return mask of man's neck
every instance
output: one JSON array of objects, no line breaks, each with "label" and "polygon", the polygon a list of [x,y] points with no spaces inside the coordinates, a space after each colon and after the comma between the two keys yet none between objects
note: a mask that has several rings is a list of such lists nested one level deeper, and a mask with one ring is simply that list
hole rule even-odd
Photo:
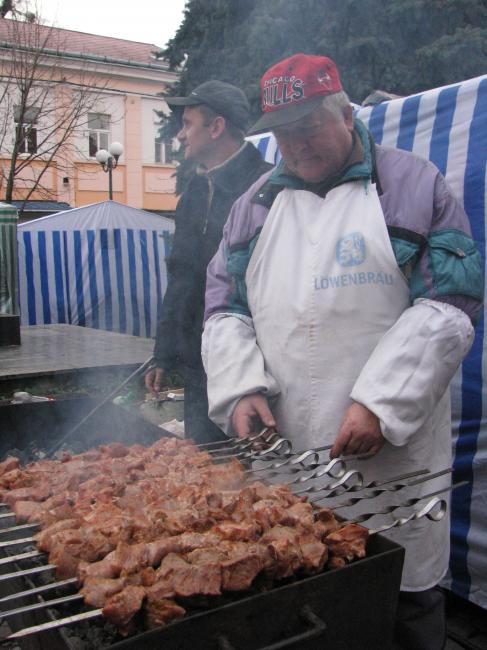
[{"label": "man's neck", "polygon": [[213,170],[214,168],[222,166],[240,150],[244,143],[229,139],[218,144],[220,145],[207,156],[205,160],[200,163],[202,167],[204,167],[207,172]]}]

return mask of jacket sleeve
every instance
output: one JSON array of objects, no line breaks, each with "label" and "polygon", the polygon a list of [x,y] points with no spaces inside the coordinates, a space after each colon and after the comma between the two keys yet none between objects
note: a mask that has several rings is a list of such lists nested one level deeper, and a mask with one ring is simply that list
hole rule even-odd
[{"label": "jacket sleeve", "polygon": [[[409,244],[409,252],[398,244],[398,240],[391,236],[393,246],[400,266],[410,270],[408,277],[411,291],[411,303],[420,298],[432,299],[450,304],[464,311],[474,324],[478,318],[484,293],[483,266],[481,256],[477,246],[472,238],[468,218],[460,203],[452,193],[443,176],[435,169],[432,197],[432,217],[430,223],[426,224],[426,235],[423,239],[423,245],[419,247]],[[403,256],[412,256],[413,265],[399,261]],[[429,168],[424,175],[430,175],[432,165],[428,163]]]},{"label": "jacket sleeve", "polygon": [[179,345],[187,326],[186,319],[186,305],[191,302],[191,295],[193,291],[193,279],[195,271],[192,267],[193,254],[188,250],[191,240],[191,232],[189,232],[184,218],[186,214],[185,205],[186,199],[184,193],[177,206],[175,218],[176,225],[171,253],[167,263],[168,281],[157,329],[154,351],[154,356],[157,366],[169,372],[176,368],[180,355]]},{"label": "jacket sleeve", "polygon": [[[266,370],[263,355],[257,343],[253,323],[244,298],[236,285],[240,281],[235,279],[234,269],[229,269],[232,245],[237,233],[242,237],[241,226],[252,224],[251,207],[245,195],[233,207],[223,233],[223,239],[216,254],[208,266],[207,277],[205,323],[202,342],[202,353],[203,363],[208,379],[209,417],[229,435],[234,434],[231,424],[231,418],[237,403],[243,396],[258,392],[270,397],[279,394],[279,388],[275,380]],[[252,238],[247,231],[243,239]]]},{"label": "jacket sleeve", "polygon": [[452,378],[471,346],[474,332],[469,317],[461,310],[444,302],[420,299],[401,315],[394,325],[381,339],[362,370],[351,392],[351,399],[364,405],[379,418],[383,435],[392,445],[401,446],[407,444],[410,438],[418,432],[430,416],[438,402],[448,388]]},{"label": "jacket sleeve", "polygon": [[481,257],[471,237],[467,216],[458,201],[454,198],[442,176],[438,173],[434,183],[433,214],[425,245],[418,261],[412,270],[410,278],[412,306],[403,313],[394,325],[381,339],[360,374],[351,392],[351,398],[369,408],[380,419],[382,434],[392,445],[403,446],[414,435],[419,432],[448,388],[453,376],[471,347],[474,335],[472,323],[478,315],[483,294],[483,278]]},{"label": "jacket sleeve", "polygon": [[206,322],[203,334],[202,347],[203,362],[208,378],[209,417],[229,435],[234,435],[231,418],[236,405],[242,397],[258,392],[268,397],[276,396],[280,392],[276,382],[266,370],[262,353],[258,346],[252,321],[249,317],[233,313],[219,313],[214,315]]}]

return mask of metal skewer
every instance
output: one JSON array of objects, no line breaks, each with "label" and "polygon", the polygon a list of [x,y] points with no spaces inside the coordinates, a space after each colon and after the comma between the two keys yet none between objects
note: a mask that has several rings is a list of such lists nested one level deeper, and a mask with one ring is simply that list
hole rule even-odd
[{"label": "metal skewer", "polygon": [[37,528],[41,525],[38,523],[28,523],[6,528],[0,528],[0,534],[13,533],[17,532],[18,531],[25,530],[33,528]]},{"label": "metal skewer", "polygon": [[425,516],[429,519],[435,521],[439,521],[443,518],[447,511],[447,504],[446,500],[435,497],[420,510],[406,517],[401,517],[396,519],[390,524],[386,524],[375,529],[369,531],[369,535],[384,532],[393,528],[402,526],[414,520],[417,520]]},{"label": "metal skewer", "polygon": [[[0,559],[0,566],[12,563],[18,561],[35,557],[38,557],[44,555],[44,553],[36,550],[37,551],[31,551],[3,558]],[[3,577],[0,574],[0,581]]]},{"label": "metal skewer", "polygon": [[41,632],[86,620],[102,616],[102,609],[96,609],[90,611],[41,624],[20,630],[2,639],[2,641],[25,637]]},{"label": "metal skewer", "polygon": [[448,492],[453,490],[468,483],[468,481],[462,481],[462,482],[437,490],[434,492],[418,497],[409,499],[399,504],[392,504],[374,512],[366,513],[357,516],[343,523],[345,525],[351,523],[362,523],[377,515],[383,515],[390,514],[400,508],[406,508],[411,507],[424,500],[424,499],[431,498],[445,492]]},{"label": "metal skewer", "polygon": [[29,576],[48,571],[52,570],[56,570],[57,567],[54,565],[49,564],[22,570],[20,570],[6,574],[0,575],[0,582],[21,577]]},{"label": "metal skewer", "polygon": [[[300,471],[304,467],[307,469],[313,469],[319,465],[319,454],[314,450],[307,450],[300,454],[291,456],[271,463],[263,467],[247,470],[244,473],[249,473],[273,470],[279,469],[289,465],[294,466],[298,465],[302,466],[296,470],[286,467],[287,471]],[[309,465],[304,462],[308,460],[311,461]]]},{"label": "metal skewer", "polygon": [[[350,485],[345,481],[345,489],[340,489],[344,486],[336,486],[330,489],[330,486],[306,488],[295,492],[296,495],[304,492],[311,493],[318,493],[323,491],[330,490],[328,494],[318,496],[308,500],[312,503],[322,500],[342,495],[345,492],[354,492],[367,488],[363,484],[363,480],[357,480],[356,483]],[[381,482],[381,486],[397,480],[426,473],[429,471],[427,470],[417,470],[417,471],[391,478]],[[410,484],[397,484],[401,487],[392,486],[389,488],[385,488],[381,491],[396,491]],[[354,472],[362,479],[362,475],[358,472]],[[354,471],[351,472],[353,475]]]},{"label": "metal skewer", "polygon": [[232,459],[249,460],[255,461],[260,460],[267,460],[267,456],[277,452],[281,455],[286,456],[292,452],[292,445],[289,440],[282,438],[277,438],[269,448],[261,451],[243,451],[232,454],[220,456],[216,456],[214,460],[217,462],[220,461]]},{"label": "metal skewer", "polygon": [[74,601],[83,599],[83,595],[79,594],[70,595],[46,601],[44,601],[2,612],[0,612],[0,620],[8,618],[15,615],[22,614],[41,609],[67,603]]},{"label": "metal skewer", "polygon": [[[341,459],[333,459],[325,465],[318,463],[314,463],[309,466],[286,466],[284,470],[285,474],[297,474],[301,475],[293,479],[285,480],[286,484],[301,483],[314,478],[318,478],[324,475],[328,475],[334,478],[340,478],[345,474],[346,470],[345,462]],[[264,467],[262,468],[256,468],[255,472],[265,472],[265,478],[282,477],[283,472],[279,470],[274,470]],[[312,471],[310,475],[301,476],[304,471]],[[252,470],[249,470],[244,473],[252,473]]]},{"label": "metal skewer", "polygon": [[35,543],[35,541],[33,537],[28,537],[30,538],[22,538],[0,542],[0,548],[9,548],[7,547],[23,544],[29,543],[31,544]]},{"label": "metal skewer", "polygon": [[[294,491],[294,495],[298,495],[303,493],[312,494],[317,492],[330,491],[332,495],[340,494],[351,489],[354,485],[361,484],[363,480],[361,473],[356,470],[349,470],[339,479],[324,486],[314,486]],[[322,494],[316,499],[307,499],[312,503],[317,500],[324,498]],[[330,495],[326,495],[327,498]]]},{"label": "metal skewer", "polygon": [[[27,590],[11,594],[7,596],[0,598],[0,604],[13,600],[21,599],[42,593],[57,588],[61,588],[65,586],[71,585],[75,585],[79,582],[77,578],[70,578],[68,579],[54,582]],[[1,618],[1,611],[0,616]]]},{"label": "metal skewer", "polygon": [[[244,438],[228,438],[228,440],[210,442],[196,445],[199,449],[207,450],[207,447],[209,452],[220,451],[219,446],[223,452],[229,449],[227,448],[240,447],[243,445],[247,446],[258,441],[263,437],[264,441],[268,441],[277,435],[277,432],[270,430],[267,426],[258,433]],[[270,435],[268,439],[264,437],[269,431]]]},{"label": "metal skewer", "polygon": [[[353,505],[364,499],[371,499],[376,497],[385,492],[396,492],[401,490],[406,487],[411,487],[438,477],[452,472],[451,467],[433,474],[429,474],[426,470],[426,474],[417,480],[406,483],[395,483],[387,487],[379,487],[365,495],[352,498],[347,501],[332,507],[336,510],[343,507]],[[408,478],[418,474],[425,474],[424,470],[404,475],[383,481],[373,481],[365,485],[351,489],[350,491],[354,492],[368,489],[373,486],[385,486],[396,481]]]}]

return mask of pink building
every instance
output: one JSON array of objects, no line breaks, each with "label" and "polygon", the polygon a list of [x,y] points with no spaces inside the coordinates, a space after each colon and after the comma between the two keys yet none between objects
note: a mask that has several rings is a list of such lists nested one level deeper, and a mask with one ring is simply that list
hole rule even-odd
[{"label": "pink building", "polygon": [[[176,206],[174,167],[171,157],[171,145],[159,140],[159,119],[155,111],[167,111],[167,105],[160,96],[178,77],[164,61],[156,59],[154,53],[160,49],[155,45],[0,19],[0,94],[5,90],[0,109],[0,200],[5,198],[6,176],[19,119],[25,136],[20,144],[19,160],[29,160],[16,177],[13,199],[25,199],[33,181],[43,170],[41,187],[30,196],[30,200],[49,200],[77,207],[108,199],[108,176],[95,160],[96,149],[107,149],[112,141],[123,143],[124,151],[113,174],[113,199],[131,206],[159,212],[171,212]],[[48,144],[56,138],[55,121],[68,104],[75,102],[80,93],[85,93],[86,102],[83,113],[70,134],[67,145],[50,161]],[[37,46],[40,52],[34,85],[37,89],[20,119],[20,92],[15,80],[17,60],[26,62],[29,48]],[[11,77],[10,86],[5,89],[7,75]]]}]

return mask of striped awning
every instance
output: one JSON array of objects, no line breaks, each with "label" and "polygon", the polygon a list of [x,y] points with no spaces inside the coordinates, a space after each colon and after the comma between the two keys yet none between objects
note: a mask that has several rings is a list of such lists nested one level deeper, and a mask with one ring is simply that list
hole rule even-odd
[{"label": "striped awning", "polygon": [[17,315],[19,312],[19,299],[17,265],[17,226],[18,216],[16,208],[8,204],[0,203],[0,313]]},{"label": "striped awning", "polygon": [[175,226],[172,220],[111,201],[107,201],[21,224],[18,229],[19,269],[21,323],[28,325],[66,323],[149,337],[154,336],[167,282],[166,263]]}]

